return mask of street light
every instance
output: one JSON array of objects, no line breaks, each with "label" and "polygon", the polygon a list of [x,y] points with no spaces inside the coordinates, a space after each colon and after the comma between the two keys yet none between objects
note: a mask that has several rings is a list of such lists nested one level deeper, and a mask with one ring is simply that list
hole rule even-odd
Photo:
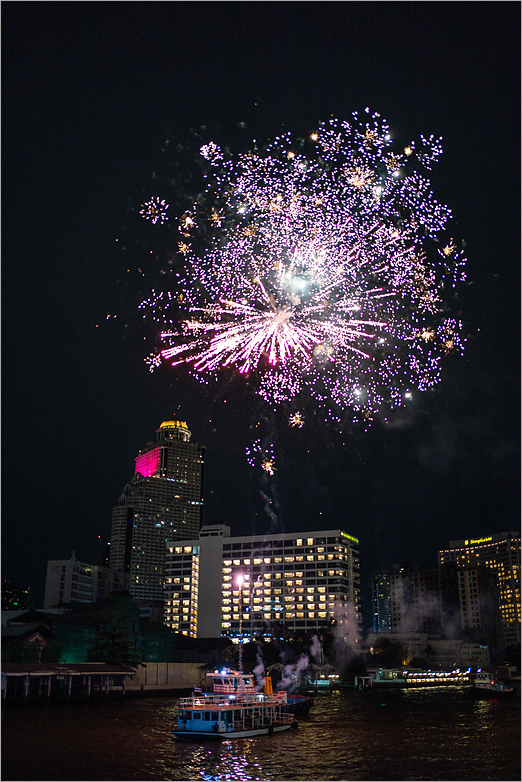
[{"label": "street light", "polygon": [[242,587],[244,580],[243,575],[239,574],[236,580],[238,586],[239,592],[239,643],[240,645],[238,658],[239,660],[239,671],[242,675],[243,671],[243,662],[242,658],[243,654],[242,624]]}]

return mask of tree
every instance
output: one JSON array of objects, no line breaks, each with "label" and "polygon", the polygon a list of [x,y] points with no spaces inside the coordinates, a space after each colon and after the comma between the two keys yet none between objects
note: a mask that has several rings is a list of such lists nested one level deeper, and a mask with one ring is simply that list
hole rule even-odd
[{"label": "tree", "polygon": [[377,642],[373,653],[376,660],[377,664],[384,668],[401,668],[404,655],[404,649],[403,645],[397,642],[393,642],[389,639],[385,637],[381,637]]},{"label": "tree", "polygon": [[125,667],[134,668],[142,664],[141,655],[136,652],[134,638],[128,629],[126,617],[119,616],[111,612],[106,612],[100,620],[96,630],[96,636],[94,644],[88,651],[87,660],[91,662],[101,662]]}]

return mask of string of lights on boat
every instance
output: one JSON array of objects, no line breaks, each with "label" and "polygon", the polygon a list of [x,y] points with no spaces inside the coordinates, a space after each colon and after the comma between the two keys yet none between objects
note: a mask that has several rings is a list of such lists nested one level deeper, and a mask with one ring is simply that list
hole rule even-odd
[{"label": "string of lights on boat", "polygon": [[[463,323],[451,313],[450,304],[465,276],[465,256],[446,232],[451,210],[434,198],[427,173],[442,153],[441,139],[421,136],[418,143],[396,150],[386,121],[367,110],[362,118],[355,112],[350,122],[333,119],[323,123],[306,140],[284,133],[263,149],[254,141],[250,152],[234,156],[211,141],[199,149],[206,169],[206,192],[180,218],[177,252],[184,262],[170,290],[154,291],[139,307],[157,325],[162,347],[146,359],[151,372],[165,362],[188,365],[201,382],[211,382],[230,372],[257,377],[257,393],[271,407],[309,396],[336,421],[340,411],[352,410],[354,421],[371,421],[379,412],[386,414],[417,392],[424,392],[439,383],[444,356],[464,351]],[[160,225],[167,221],[168,205],[161,193],[142,206],[140,215]],[[290,426],[303,426],[304,416],[295,410],[288,420]]]}]

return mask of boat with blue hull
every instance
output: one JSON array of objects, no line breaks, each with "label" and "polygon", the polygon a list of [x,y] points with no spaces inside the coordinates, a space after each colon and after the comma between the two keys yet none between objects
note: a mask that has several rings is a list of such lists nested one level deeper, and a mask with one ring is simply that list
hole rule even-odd
[{"label": "boat with blue hull", "polygon": [[213,691],[209,693],[196,691],[193,696],[180,699],[177,718],[177,728],[172,732],[176,738],[190,741],[226,740],[274,734],[299,727],[289,706],[286,691],[276,693],[266,692],[255,692],[253,677],[236,672],[216,672],[208,675],[212,680]]}]

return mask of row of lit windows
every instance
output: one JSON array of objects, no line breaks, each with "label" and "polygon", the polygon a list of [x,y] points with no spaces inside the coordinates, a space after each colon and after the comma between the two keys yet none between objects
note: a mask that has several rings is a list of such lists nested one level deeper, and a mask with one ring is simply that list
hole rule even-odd
[{"label": "row of lit windows", "polygon": [[[337,560],[348,560],[343,554],[318,554],[316,555],[311,555],[291,557],[285,557],[284,562],[288,564],[295,562],[317,562]],[[258,565],[283,564],[283,557],[266,557],[264,558],[243,558],[243,565],[250,566],[251,564]],[[233,560],[225,560],[224,565],[223,572],[231,572],[231,565],[240,566],[242,560],[237,559]]]},{"label": "row of lit windows", "polygon": [[[323,611],[315,612],[273,612],[260,612],[256,612],[256,618],[264,617],[262,618],[269,620],[274,618],[277,619],[307,619],[311,620],[328,618],[328,613]],[[225,628],[231,626],[231,619],[239,620],[239,615],[235,614],[228,614],[223,616],[222,627]],[[247,614],[242,617],[247,620],[251,618],[251,614]]]}]

